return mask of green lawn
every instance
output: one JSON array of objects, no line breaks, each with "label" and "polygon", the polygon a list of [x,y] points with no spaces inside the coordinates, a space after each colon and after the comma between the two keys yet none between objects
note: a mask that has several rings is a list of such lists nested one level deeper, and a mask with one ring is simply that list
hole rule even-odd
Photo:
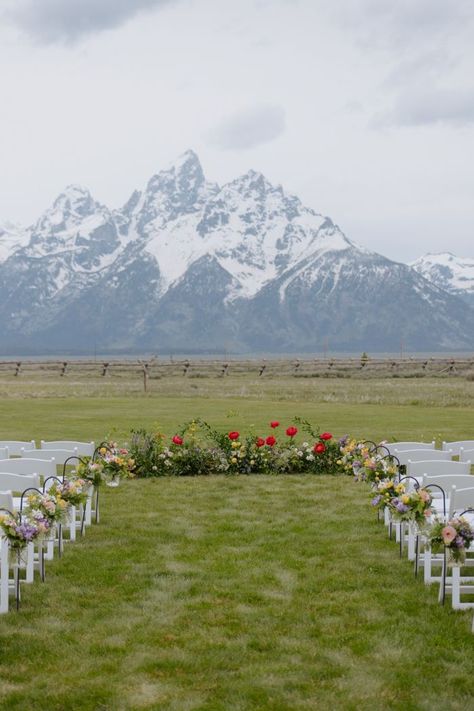
[{"label": "green lawn", "polygon": [[474,640],[470,632],[471,613],[456,613],[437,604],[437,591],[414,579],[409,562],[398,559],[397,548],[367,505],[367,488],[342,477],[276,477],[168,479],[135,481],[105,492],[102,523],[89,529],[83,541],[67,546],[63,559],[48,564],[48,581],[25,588],[22,609],[0,619],[0,704],[4,709],[145,709],[218,711],[259,709],[285,711],[304,709],[468,709],[474,693]]},{"label": "green lawn", "polygon": [[[21,610],[0,617],[0,709],[97,710],[156,709],[166,711],[297,711],[301,709],[468,709],[474,694],[474,637],[470,631],[472,613],[456,613],[437,604],[437,588],[425,588],[390,540],[368,504],[368,488],[343,477],[224,477],[130,481],[104,493],[101,524],[88,529],[85,539],[67,545],[63,559],[47,564],[47,583],[25,586]],[[377,402],[371,402],[370,383],[352,381],[328,399],[333,384],[324,382],[318,392],[307,388],[315,383],[269,383],[267,390],[217,391],[163,393],[115,395],[80,388],[59,398],[58,385],[42,390],[36,383],[9,383],[0,406],[0,438],[101,438],[109,433],[125,439],[132,426],[157,427],[171,435],[182,421],[199,416],[222,429],[266,431],[270,418],[288,422],[297,414],[340,436],[347,432],[367,438],[455,439],[474,436],[474,412],[460,395],[462,407],[454,405],[460,381],[431,381],[397,381],[398,401],[391,381],[385,393],[380,382]]]}]

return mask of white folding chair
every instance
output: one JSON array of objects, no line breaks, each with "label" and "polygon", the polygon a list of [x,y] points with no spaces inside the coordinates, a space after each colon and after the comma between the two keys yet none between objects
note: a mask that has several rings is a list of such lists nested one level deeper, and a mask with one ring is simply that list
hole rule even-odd
[{"label": "white folding chair", "polygon": [[23,474],[31,475],[32,474],[37,474],[44,478],[47,478],[51,476],[56,476],[56,463],[53,457],[47,460],[24,458],[15,458],[13,459],[0,460],[0,472]]},{"label": "white folding chair", "polygon": [[[442,579],[440,585],[439,600],[444,602],[446,594],[451,594],[453,610],[474,609],[474,602],[466,602],[461,599],[461,594],[466,593],[472,595],[474,594],[474,576],[461,575],[461,565],[453,565],[449,571],[445,555],[444,562]],[[474,486],[460,489],[453,485],[451,493],[450,519],[462,515],[469,521],[471,525],[474,525]],[[466,553],[466,559],[463,565],[471,567],[474,566],[474,550],[468,550]]]},{"label": "white folding chair", "polygon": [[[17,610],[19,605],[20,590],[19,565],[10,559],[10,547],[8,539],[0,533],[0,613],[4,613],[8,612],[9,606],[9,598],[10,592],[14,592],[16,599]],[[12,496],[11,492],[0,491],[0,514],[13,514],[12,500]],[[10,569],[11,569],[14,576],[10,577]]]},{"label": "white folding chair", "polygon": [[403,450],[399,450],[395,448],[393,451],[394,456],[398,458],[401,464],[406,466],[410,460],[411,462],[431,460],[430,461],[451,461],[451,453],[448,451],[444,451],[425,448],[421,449]]},{"label": "white folding chair", "polygon": [[[8,612],[9,606],[9,547],[8,540],[0,534],[0,614]],[[1,501],[2,492],[0,492],[0,505]],[[3,513],[0,510],[0,515]]]},{"label": "white folding chair", "polygon": [[459,461],[474,461],[474,448],[469,449],[461,447],[459,451]]},{"label": "white folding chair", "polygon": [[95,450],[95,444],[93,441],[89,442],[71,441],[67,440],[53,441],[47,441],[41,440],[41,449],[48,450],[58,449],[67,450],[74,450],[78,456],[83,457],[87,456],[92,457]]},{"label": "white folding chair", "polygon": [[461,449],[474,449],[474,440],[462,440],[458,441],[446,442],[444,440],[442,443],[442,450],[451,450],[453,453],[453,455],[459,455]]},{"label": "white folding chair", "polygon": [[417,449],[435,449],[435,441],[429,442],[430,443],[423,442],[407,441],[405,442],[401,442],[385,443],[384,445],[392,454],[394,449],[398,449],[398,451],[410,450]]},{"label": "white folding chair", "polygon": [[8,447],[0,447],[0,459],[8,459],[9,457],[9,451]]},{"label": "white folding chair", "polygon": [[0,447],[7,447],[9,451],[9,456],[20,456],[22,448],[35,448],[35,441],[33,440],[26,441],[6,440],[0,440]]}]

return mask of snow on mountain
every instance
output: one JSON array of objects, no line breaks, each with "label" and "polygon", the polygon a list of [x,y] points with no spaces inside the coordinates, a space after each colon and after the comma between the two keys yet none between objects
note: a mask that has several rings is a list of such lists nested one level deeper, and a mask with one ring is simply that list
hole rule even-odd
[{"label": "snow on mountain", "polygon": [[474,344],[474,311],[456,296],[443,290],[406,265],[395,263],[350,241],[330,218],[319,214],[253,169],[221,187],[206,180],[196,153],[187,150],[173,165],[153,175],[143,190],[136,190],[122,208],[112,211],[94,199],[86,188],[70,185],[36,223],[26,231],[0,232],[0,254],[3,238],[5,260],[0,266],[0,327],[8,347],[88,349],[132,349],[207,350],[212,349],[292,351],[321,349],[330,340],[333,349],[389,350],[398,347],[402,337],[406,347],[432,351],[441,348],[471,348]]},{"label": "snow on mountain", "polygon": [[25,246],[29,240],[29,235],[25,229],[19,225],[9,222],[0,223],[0,264],[10,257],[16,250]]},{"label": "snow on mountain", "polygon": [[414,261],[411,265],[418,273],[422,274],[425,278],[441,287],[450,293],[462,296],[474,303],[474,258],[458,257],[448,252],[445,253],[427,254]]}]

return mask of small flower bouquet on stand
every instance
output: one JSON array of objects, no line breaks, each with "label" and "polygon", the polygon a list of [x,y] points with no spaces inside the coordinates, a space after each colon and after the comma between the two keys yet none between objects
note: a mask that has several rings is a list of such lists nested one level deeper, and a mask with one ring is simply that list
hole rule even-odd
[{"label": "small flower bouquet on stand", "polygon": [[16,563],[18,557],[24,550],[29,543],[34,541],[40,536],[42,532],[41,528],[34,523],[28,520],[22,521],[18,514],[0,513],[0,529],[4,537],[8,540],[13,563]]},{"label": "small flower bouquet on stand", "polygon": [[470,548],[471,544],[474,539],[474,528],[465,517],[458,517],[450,520],[446,523],[438,519],[435,520],[427,533],[427,544],[431,549],[433,553],[440,553],[445,546],[448,555],[448,563],[451,565],[463,565],[466,558],[466,551]]},{"label": "small flower bouquet on stand", "polygon": [[393,519],[397,521],[415,524],[421,528],[425,527],[428,519],[432,514],[431,506],[432,502],[432,495],[425,489],[420,489],[400,494],[391,499],[388,505]]}]

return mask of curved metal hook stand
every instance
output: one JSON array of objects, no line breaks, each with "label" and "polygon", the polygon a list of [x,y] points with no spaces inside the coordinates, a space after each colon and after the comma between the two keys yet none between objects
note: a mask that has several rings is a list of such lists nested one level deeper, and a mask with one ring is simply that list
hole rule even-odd
[{"label": "curved metal hook stand", "polygon": [[80,462],[85,465],[87,464],[87,460],[84,458],[80,457],[76,455],[72,455],[66,459],[63,465],[63,470],[62,475],[64,479],[66,475],[66,468],[68,464],[71,460],[76,460]]},{"label": "curved metal hook stand", "polygon": [[[39,552],[38,550],[39,558],[39,565],[41,581],[44,582],[45,580],[44,550],[44,549],[42,540],[39,540]],[[29,487],[23,491],[20,500],[20,521],[23,514],[24,496],[29,492],[33,491],[40,494],[42,497],[43,493],[40,489],[34,487]]]},{"label": "curved metal hook stand", "polygon": [[[440,595],[440,600],[442,605],[445,605],[446,591],[447,563],[446,548],[444,545],[443,553],[442,576]],[[439,485],[435,484],[429,484],[424,488],[427,490],[436,489],[441,492],[443,501],[443,516],[445,520],[447,515],[446,504],[446,493],[444,489]]]}]

